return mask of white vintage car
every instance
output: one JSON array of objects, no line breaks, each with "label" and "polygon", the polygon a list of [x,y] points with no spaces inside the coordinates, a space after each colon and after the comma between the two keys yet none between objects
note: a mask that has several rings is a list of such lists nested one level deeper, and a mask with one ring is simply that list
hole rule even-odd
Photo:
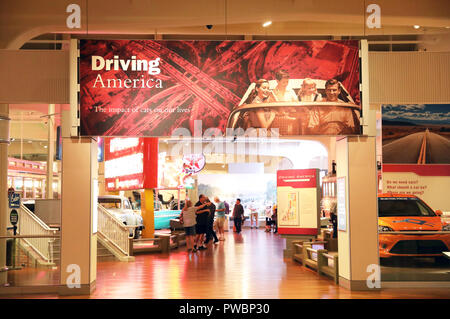
[{"label": "white vintage car", "polygon": [[[139,238],[142,230],[144,228],[142,216],[133,210],[131,204],[127,198],[122,196],[114,195],[104,195],[98,197],[98,203],[101,205],[126,225],[131,226],[136,226],[134,233],[134,238]],[[130,234],[132,234],[134,230],[130,230]]]}]

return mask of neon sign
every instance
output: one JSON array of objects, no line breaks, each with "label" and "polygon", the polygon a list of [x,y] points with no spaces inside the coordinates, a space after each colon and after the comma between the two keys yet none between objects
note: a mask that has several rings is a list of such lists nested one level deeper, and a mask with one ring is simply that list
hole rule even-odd
[{"label": "neon sign", "polygon": [[206,163],[205,156],[202,154],[190,154],[188,155],[184,155],[183,158],[183,169],[186,174],[195,174],[201,171],[204,167]]},{"label": "neon sign", "polygon": [[153,188],[157,187],[158,163],[158,140],[154,138],[105,138],[105,185],[107,191],[130,190]]}]

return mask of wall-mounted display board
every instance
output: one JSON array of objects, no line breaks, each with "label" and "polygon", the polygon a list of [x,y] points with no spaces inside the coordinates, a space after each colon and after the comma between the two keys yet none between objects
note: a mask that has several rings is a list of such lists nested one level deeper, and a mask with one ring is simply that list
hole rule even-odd
[{"label": "wall-mounted display board", "polygon": [[450,212],[450,202],[448,194],[450,187],[450,165],[436,165],[398,164],[383,164],[382,171],[382,178],[383,192],[388,192],[405,194],[418,196],[434,209],[438,209],[446,212]]},{"label": "wall-mounted display board", "polygon": [[387,104],[382,106],[382,159],[384,164],[450,164],[450,127],[449,104],[422,104],[400,105]]},{"label": "wall-mounted display board", "polygon": [[280,234],[311,235],[317,235],[320,227],[320,205],[319,207],[320,197],[319,169],[293,169],[289,170],[277,170],[277,209],[278,231]]},{"label": "wall-mounted display board", "polygon": [[336,180],[337,202],[337,208],[338,230],[340,231],[347,231],[347,200],[346,181],[346,177],[338,177]]},{"label": "wall-mounted display board", "polygon": [[[211,128],[210,134],[223,135],[239,135],[249,128],[270,129],[283,136],[312,135],[353,135],[361,133],[360,60],[360,42],[352,40],[344,41],[164,41],[142,40],[80,40],[79,78],[80,82],[80,131],[82,136],[196,136]],[[335,80],[327,85],[327,80]]]}]

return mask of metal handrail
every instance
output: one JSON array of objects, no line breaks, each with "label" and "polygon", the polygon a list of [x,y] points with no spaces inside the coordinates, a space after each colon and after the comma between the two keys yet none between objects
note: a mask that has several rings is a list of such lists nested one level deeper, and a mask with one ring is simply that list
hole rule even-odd
[{"label": "metal handrail", "polygon": [[19,207],[23,210],[36,222],[45,230],[52,231],[59,231],[59,229],[57,228],[52,228],[50,227],[46,224],[33,213],[23,204],[21,202],[21,207]]},{"label": "metal handrail", "polygon": [[0,239],[12,239],[16,238],[20,239],[27,238],[58,238],[61,236],[57,235],[14,235],[16,236],[13,235],[9,236],[0,236]]}]

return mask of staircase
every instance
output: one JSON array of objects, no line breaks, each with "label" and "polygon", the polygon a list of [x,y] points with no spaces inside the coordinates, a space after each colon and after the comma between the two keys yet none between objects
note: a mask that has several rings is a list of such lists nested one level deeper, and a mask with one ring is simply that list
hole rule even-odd
[{"label": "staircase", "polygon": [[19,257],[19,262],[23,262],[20,259],[26,259],[26,263],[34,266],[35,267],[54,267],[59,264],[60,256],[60,239],[55,237],[59,235],[59,228],[52,228],[47,225],[30,211],[22,203],[19,211],[20,217],[17,231],[19,235],[33,235],[38,237],[21,238],[17,242],[20,250]]},{"label": "staircase", "polygon": [[[24,263],[32,265],[35,267],[55,267],[60,265],[61,257],[61,243],[60,238],[55,236],[59,235],[59,227],[53,228],[48,226],[26,207],[22,203],[18,228],[18,234],[31,235],[36,237],[18,239],[19,254],[18,263]],[[133,227],[124,225],[124,224],[100,205],[98,205],[99,218],[97,237],[97,260],[102,261],[112,260],[129,261],[134,261],[135,259],[132,255],[133,245],[133,241],[130,237],[130,231]]]},{"label": "staircase", "polygon": [[113,261],[118,260],[110,251],[110,250],[103,245],[100,241],[97,241],[97,261]]},{"label": "staircase", "polygon": [[51,260],[55,265],[59,265],[60,264],[61,254],[61,245],[60,238],[55,238],[50,241],[50,250]]}]

